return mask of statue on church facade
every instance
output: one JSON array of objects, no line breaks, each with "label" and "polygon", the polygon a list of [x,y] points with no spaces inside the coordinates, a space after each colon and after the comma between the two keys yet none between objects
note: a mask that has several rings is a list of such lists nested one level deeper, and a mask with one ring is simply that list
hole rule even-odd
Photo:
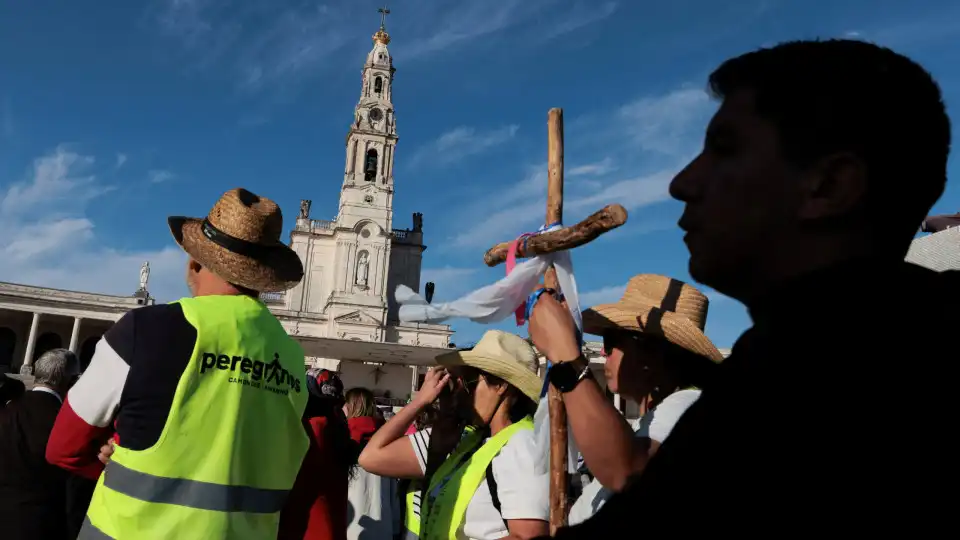
[{"label": "statue on church facade", "polygon": [[423,220],[423,214],[418,212],[413,214],[413,232],[422,232]]},{"label": "statue on church facade", "polygon": [[425,286],[425,298],[427,303],[431,303],[434,295],[435,289],[435,282],[427,282]]},{"label": "statue on church facade", "polygon": [[369,257],[366,251],[360,253],[357,265],[356,274],[356,284],[364,286],[368,285],[369,269]]},{"label": "statue on church facade", "polygon": [[144,262],[141,266],[140,272],[139,291],[146,291],[150,272],[149,262]]},{"label": "statue on church facade", "polygon": [[304,219],[308,219],[312,202],[311,200],[301,200],[300,207],[300,212],[298,217]]}]

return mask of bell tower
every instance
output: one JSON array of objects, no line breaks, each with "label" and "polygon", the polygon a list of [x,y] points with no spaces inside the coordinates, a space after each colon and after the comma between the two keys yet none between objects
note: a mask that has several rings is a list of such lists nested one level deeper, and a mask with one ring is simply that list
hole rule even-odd
[{"label": "bell tower", "polygon": [[346,153],[344,181],[342,186],[337,219],[337,227],[355,228],[360,221],[370,221],[377,224],[382,231],[389,232],[392,228],[393,171],[394,153],[397,140],[395,116],[392,101],[392,86],[395,70],[387,46],[390,42],[390,37],[385,28],[385,17],[390,13],[388,9],[380,8],[381,21],[380,28],[373,36],[373,48],[368,54],[363,68],[360,98],[355,108],[354,119],[346,138]]}]

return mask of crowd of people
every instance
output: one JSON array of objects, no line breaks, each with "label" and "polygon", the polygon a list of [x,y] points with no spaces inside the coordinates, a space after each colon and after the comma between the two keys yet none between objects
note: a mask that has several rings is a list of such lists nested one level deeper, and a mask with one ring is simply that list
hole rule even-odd
[{"label": "crowd of people", "polygon": [[[239,188],[224,194],[206,218],[169,218],[173,238],[187,252],[190,299],[132,310],[107,332],[82,377],[70,351],[52,350],[37,360],[33,389],[2,379],[0,421],[0,526],[10,539],[108,538],[329,539],[529,539],[550,537],[550,465],[535,437],[533,417],[543,393],[538,354],[551,362],[545,379],[562,393],[571,431],[589,474],[555,539],[635,538],[649,533],[770,534],[888,530],[930,535],[946,529],[949,499],[929,486],[952,478],[955,445],[947,427],[955,406],[937,383],[957,356],[954,312],[960,296],[960,274],[923,269],[903,261],[911,240],[945,188],[951,128],[938,85],[920,65],[886,48],[854,40],[794,41],[731,58],[710,74],[709,87],[721,104],[707,128],[702,151],[671,181],[670,194],[685,205],[681,221],[693,279],[747,305],[753,322],[725,360],[704,332],[709,301],[695,286],[667,276],[640,273],[630,281],[620,301],[584,310],[582,332],[602,336],[607,388],[637,403],[643,416],[630,426],[592,375],[574,318],[558,291],[538,290],[529,304],[529,338],[490,329],[474,346],[442,353],[411,401],[385,422],[367,389],[345,390],[336,372],[304,368],[304,352],[260,300],[259,293],[291,289],[304,275],[299,257],[280,240],[282,216],[275,202]],[[70,477],[87,483],[88,495],[68,485]]]}]

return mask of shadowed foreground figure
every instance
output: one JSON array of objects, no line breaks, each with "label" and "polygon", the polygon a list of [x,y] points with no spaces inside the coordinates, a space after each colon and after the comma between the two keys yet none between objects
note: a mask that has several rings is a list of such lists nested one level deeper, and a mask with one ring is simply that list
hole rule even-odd
[{"label": "shadowed foreground figure", "polygon": [[66,349],[57,348],[46,352],[36,360],[34,368],[34,387],[4,408],[0,405],[0,537],[4,540],[63,540],[76,537],[78,524],[67,518],[75,509],[71,504],[78,498],[68,473],[46,462],[45,455],[47,441],[61,406],[63,397],[79,374],[79,361],[75,354]]},{"label": "shadowed foreground figure", "polygon": [[695,279],[746,304],[755,323],[740,339],[645,469],[588,522],[558,531],[561,539],[636,537],[661,529],[738,534],[755,533],[898,530],[907,526],[913,535],[929,533],[953,512],[931,482],[953,482],[957,452],[953,428],[956,404],[938,383],[953,384],[944,371],[958,359],[955,316],[960,280],[956,272],[940,274],[902,262],[915,231],[944,190],[951,129],[937,85],[924,68],[888,49],[857,41],[790,42],[728,60],[710,76],[710,88],[723,102],[708,126],[702,152],[671,182],[670,193],[686,205],[680,222],[690,254],[690,273]]}]

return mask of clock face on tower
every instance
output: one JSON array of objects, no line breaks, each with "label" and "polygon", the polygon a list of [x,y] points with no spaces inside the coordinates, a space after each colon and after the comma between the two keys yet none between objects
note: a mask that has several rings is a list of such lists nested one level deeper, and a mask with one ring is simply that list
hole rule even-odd
[{"label": "clock face on tower", "polygon": [[369,119],[373,122],[378,122],[383,119],[383,114],[381,110],[377,108],[372,108],[369,113]]}]

